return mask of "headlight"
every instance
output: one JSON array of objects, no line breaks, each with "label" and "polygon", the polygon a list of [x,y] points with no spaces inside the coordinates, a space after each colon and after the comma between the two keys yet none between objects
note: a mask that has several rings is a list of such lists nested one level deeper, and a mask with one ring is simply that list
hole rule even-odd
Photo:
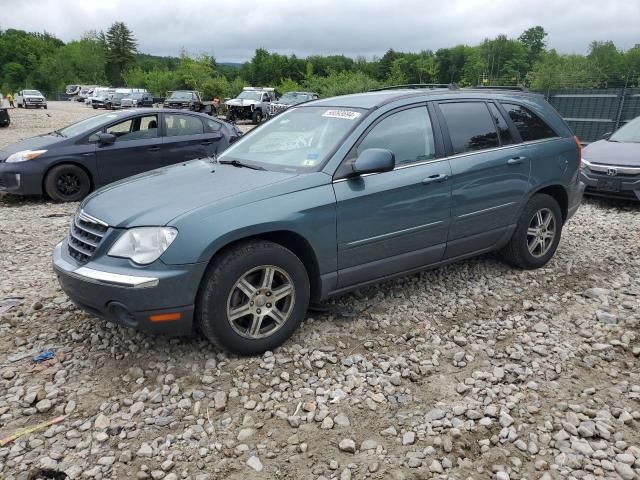
[{"label": "headlight", "polygon": [[16,163],[31,160],[47,152],[47,150],[25,150],[23,151],[17,152],[9,156],[6,160],[7,163]]},{"label": "headlight", "polygon": [[139,228],[133,228],[123,233],[110,250],[108,255],[114,257],[129,258],[135,263],[144,265],[152,263],[162,255],[175,239],[178,233],[175,228],[167,227],[141,227]]}]

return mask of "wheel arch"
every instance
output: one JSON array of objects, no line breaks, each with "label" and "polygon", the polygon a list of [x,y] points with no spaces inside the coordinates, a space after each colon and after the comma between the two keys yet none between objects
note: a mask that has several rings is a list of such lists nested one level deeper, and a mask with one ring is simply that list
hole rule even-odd
[{"label": "wheel arch", "polygon": [[530,198],[534,195],[539,194],[546,194],[550,196],[555,199],[559,206],[562,213],[563,224],[567,222],[568,217],[569,199],[568,193],[566,188],[559,184],[550,184],[539,188],[533,192]]},{"label": "wheel arch", "polygon": [[313,248],[307,239],[302,235],[291,230],[282,229],[262,232],[233,239],[222,245],[217,249],[208,261],[207,269],[214,261],[214,260],[228,250],[241,243],[253,240],[260,240],[269,241],[281,245],[294,253],[300,260],[303,264],[309,277],[310,287],[310,294],[311,301],[318,301],[321,296],[321,289],[320,270],[317,256]]}]

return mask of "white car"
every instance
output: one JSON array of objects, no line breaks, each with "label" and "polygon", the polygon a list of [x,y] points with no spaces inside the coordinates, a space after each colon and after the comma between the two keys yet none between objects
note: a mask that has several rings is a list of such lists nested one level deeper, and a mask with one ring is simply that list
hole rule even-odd
[{"label": "white car", "polygon": [[26,108],[31,107],[42,108],[47,109],[47,104],[46,99],[39,91],[35,90],[22,90],[14,95],[14,101],[18,108]]}]

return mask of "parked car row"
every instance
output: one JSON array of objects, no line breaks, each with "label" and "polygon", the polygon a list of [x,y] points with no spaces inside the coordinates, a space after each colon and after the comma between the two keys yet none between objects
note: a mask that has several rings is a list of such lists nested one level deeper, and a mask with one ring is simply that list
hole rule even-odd
[{"label": "parked car row", "polygon": [[[580,206],[585,187],[607,191],[632,191],[640,198],[637,155],[630,153],[640,141],[640,119],[631,122],[605,140],[583,149],[559,114],[539,95],[499,89],[451,89],[392,89],[320,100],[306,100],[277,113],[271,120],[241,137],[236,126],[188,109],[138,109],[108,113],[12,146],[0,152],[0,190],[22,193],[44,193],[57,200],[82,200],[67,236],[53,251],[53,264],[63,290],[80,307],[97,316],[134,328],[174,335],[190,333],[196,327],[215,344],[238,354],[256,354],[278,347],[293,333],[310,305],[356,287],[497,250],[509,264],[526,269],[543,267],[555,254],[564,226]],[[271,90],[249,89],[240,94],[256,111]]]}]

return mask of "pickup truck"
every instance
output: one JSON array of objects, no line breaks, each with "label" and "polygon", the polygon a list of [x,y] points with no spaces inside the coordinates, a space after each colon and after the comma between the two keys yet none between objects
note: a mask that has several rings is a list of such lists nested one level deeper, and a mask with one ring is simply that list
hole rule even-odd
[{"label": "pickup truck", "polygon": [[14,95],[14,103],[20,108],[27,108],[31,107],[47,109],[47,104],[46,99],[39,91],[35,90],[22,90]]},{"label": "pickup truck", "polygon": [[177,91],[169,92],[170,93],[169,97],[165,99],[163,106],[167,108],[186,109],[198,112],[202,111],[204,108],[204,103],[199,92],[196,91],[181,90]]},{"label": "pickup truck", "polygon": [[232,123],[241,120],[250,120],[254,124],[260,123],[263,119],[267,118],[268,110],[270,103],[276,100],[275,88],[253,87],[245,87],[241,93],[235,98],[224,102],[227,109],[227,120]]}]

